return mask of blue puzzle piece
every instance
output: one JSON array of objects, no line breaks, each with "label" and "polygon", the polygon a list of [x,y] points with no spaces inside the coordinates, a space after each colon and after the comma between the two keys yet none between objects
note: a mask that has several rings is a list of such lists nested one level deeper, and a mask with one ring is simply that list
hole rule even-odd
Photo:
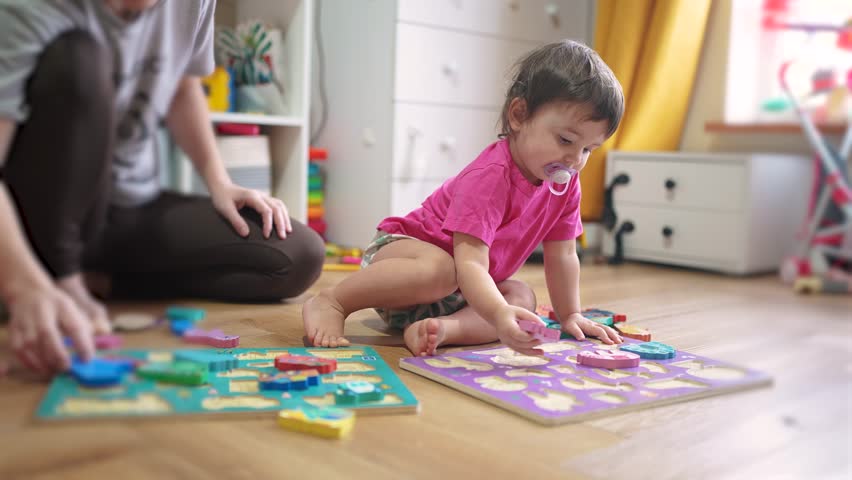
[{"label": "blue puzzle piece", "polygon": [[72,364],[69,373],[82,385],[88,387],[106,387],[120,384],[125,374],[135,369],[133,363],[127,360],[94,358],[87,362],[83,362],[75,356],[72,360]]},{"label": "blue puzzle piece", "polygon": [[259,386],[261,390],[277,390],[281,391],[298,390],[306,390],[310,387],[319,385],[319,374],[314,370],[307,371],[304,370],[300,371],[288,371],[275,374],[262,376],[259,380]]},{"label": "blue puzzle piece", "polygon": [[238,367],[238,360],[234,355],[217,353],[203,350],[181,350],[174,353],[175,360],[192,362],[205,365],[210,372],[214,372],[230,370]]},{"label": "blue puzzle piece", "polygon": [[660,342],[643,342],[645,343],[621,345],[620,350],[638,354],[643,359],[673,359],[676,355],[676,351],[674,347]]},{"label": "blue puzzle piece", "polygon": [[184,319],[179,320],[174,320],[170,321],[170,328],[173,334],[177,336],[184,336],[185,332],[194,327],[194,322]]},{"label": "blue puzzle piece", "polygon": [[166,315],[168,319],[172,321],[183,320],[187,320],[191,322],[197,322],[201,320],[205,317],[205,310],[200,309],[176,306],[171,306],[166,309]]}]

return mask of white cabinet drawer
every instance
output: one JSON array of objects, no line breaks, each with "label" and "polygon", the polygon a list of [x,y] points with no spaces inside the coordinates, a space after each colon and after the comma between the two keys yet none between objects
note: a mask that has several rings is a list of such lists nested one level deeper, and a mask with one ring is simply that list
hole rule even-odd
[{"label": "white cabinet drawer", "polygon": [[[677,259],[686,260],[704,259],[725,262],[733,262],[742,256],[744,240],[744,215],[740,213],[704,211],[692,211],[647,207],[632,205],[620,205],[617,211],[619,226],[628,221],[634,223],[634,231],[623,235],[625,256],[630,258],[670,262],[675,264]],[[670,233],[667,237],[664,233],[665,229]]]},{"label": "white cabinet drawer", "polygon": [[591,8],[589,2],[573,0],[566,1],[548,0],[399,0],[398,19],[402,21],[473,32],[531,41],[548,42],[566,38],[585,41],[589,31]]},{"label": "white cabinet drawer", "polygon": [[395,101],[418,102],[449,105],[483,107],[497,109],[502,107],[507,86],[509,71],[513,61],[525,52],[534,47],[533,43],[507,40],[460,33],[401,23],[397,25],[397,39],[395,73]]},{"label": "white cabinet drawer", "polygon": [[623,174],[629,175],[629,184],[615,186],[614,193],[616,205],[633,204],[670,207],[733,211],[743,210],[746,201],[747,179],[747,170],[745,165],[736,163],[719,163],[664,161],[656,159],[621,159],[615,156],[610,163],[608,171],[608,184],[616,175]]},{"label": "white cabinet drawer", "polygon": [[443,181],[433,180],[413,180],[409,181],[393,181],[391,191],[392,206],[390,216],[403,216],[420,206],[432,192],[442,185]]},{"label": "white cabinet drawer", "polygon": [[495,110],[461,108],[416,104],[395,104],[394,137],[393,178],[400,180],[422,179],[443,180],[456,174],[479,155],[486,146],[497,140],[496,123],[499,112]]}]

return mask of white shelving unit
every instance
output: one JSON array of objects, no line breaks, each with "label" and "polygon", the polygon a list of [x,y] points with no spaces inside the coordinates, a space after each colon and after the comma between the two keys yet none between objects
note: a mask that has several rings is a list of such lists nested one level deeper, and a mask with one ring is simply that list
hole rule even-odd
[{"label": "white shelving unit", "polygon": [[[308,173],[310,77],[314,0],[218,0],[216,10],[216,25],[234,26],[246,20],[259,20],[271,27],[281,30],[281,43],[277,74],[284,88],[284,102],[287,108],[286,114],[281,116],[222,112],[211,112],[211,120],[215,123],[240,123],[261,125],[262,134],[269,136],[271,168],[271,191],[274,196],[284,201],[292,218],[303,222],[307,222],[307,181]],[[183,185],[192,184],[184,180]]]}]

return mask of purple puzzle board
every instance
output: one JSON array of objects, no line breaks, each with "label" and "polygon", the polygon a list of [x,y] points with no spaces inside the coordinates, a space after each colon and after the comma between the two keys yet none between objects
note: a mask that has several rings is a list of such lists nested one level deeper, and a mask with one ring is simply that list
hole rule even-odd
[{"label": "purple puzzle board", "polygon": [[[542,424],[551,425],[581,421],[596,417],[705,397],[771,384],[771,378],[766,374],[678,350],[675,358],[667,360],[641,360],[639,367],[610,370],[583,366],[575,363],[578,351],[609,348],[596,341],[561,340],[539,346],[546,352],[544,357],[524,356],[504,347],[459,351],[432,357],[402,358],[400,368],[416,373]],[[642,342],[625,338],[625,344]]]}]

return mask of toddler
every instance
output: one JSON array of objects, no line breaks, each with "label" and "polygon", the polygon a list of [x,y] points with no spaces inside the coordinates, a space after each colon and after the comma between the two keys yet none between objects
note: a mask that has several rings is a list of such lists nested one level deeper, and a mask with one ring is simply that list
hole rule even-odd
[{"label": "toddler", "polygon": [[621,86],[598,54],[585,45],[566,40],[533,50],[518,62],[502,110],[500,139],[486,148],[474,161],[436,190],[415,210],[404,217],[391,217],[382,221],[362,260],[364,268],[309,300],[302,309],[306,335],[313,346],[336,347],[350,344],[343,336],[345,318],[355,311],[373,306],[390,326],[403,329],[406,346],[416,356],[433,355],[439,345],[473,345],[498,340],[519,353],[539,355],[538,341],[519,327],[518,320],[540,321],[533,311],[537,302],[530,286],[511,278],[537,246],[543,242],[546,285],[562,329],[579,340],[591,335],[609,344],[622,342],[615,330],[582,317],[579,290],[579,264],[575,240],[581,233],[579,172],[584,168],[590,153],[615,132],[623,114],[624,102]]}]

